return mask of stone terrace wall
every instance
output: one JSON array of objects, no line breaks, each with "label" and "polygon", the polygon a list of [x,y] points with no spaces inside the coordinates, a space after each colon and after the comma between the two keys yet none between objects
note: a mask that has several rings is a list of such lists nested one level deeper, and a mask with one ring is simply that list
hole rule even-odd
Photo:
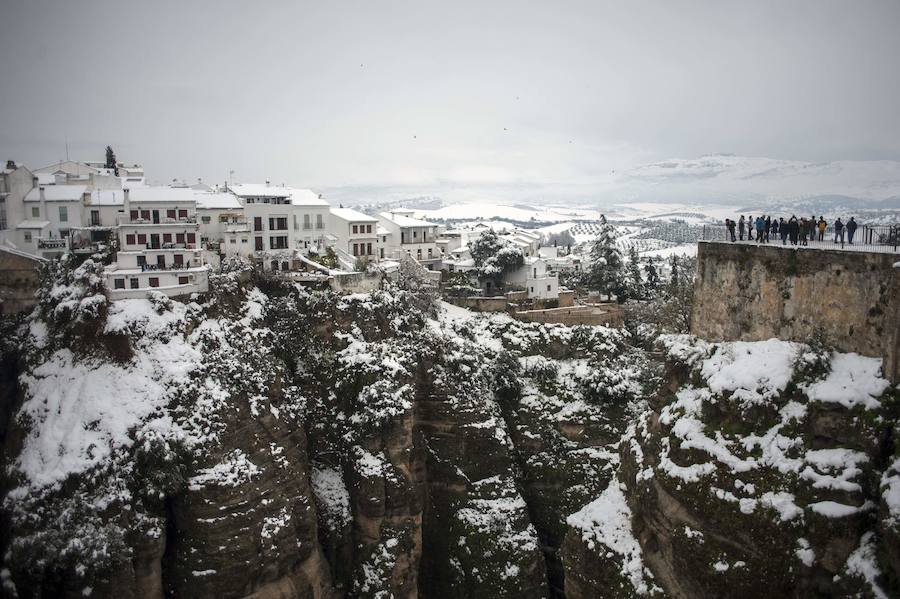
[{"label": "stone terrace wall", "polygon": [[849,251],[757,246],[758,245],[700,242],[691,329],[695,335],[712,341],[731,340],[761,340],[775,337],[786,340],[806,341],[818,330],[839,350],[883,357],[885,375],[893,381],[900,380],[900,268],[900,255]]}]

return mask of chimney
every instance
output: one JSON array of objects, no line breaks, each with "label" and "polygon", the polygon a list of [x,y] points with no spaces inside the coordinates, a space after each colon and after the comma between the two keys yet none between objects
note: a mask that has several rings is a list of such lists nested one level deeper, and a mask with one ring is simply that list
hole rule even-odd
[{"label": "chimney", "polygon": [[14,160],[10,160],[8,159],[6,163],[6,169],[9,170],[16,170],[17,166]]},{"label": "chimney", "polygon": [[270,185],[270,181],[271,180],[267,179],[265,181],[266,186]]},{"label": "chimney", "polygon": [[46,200],[45,194],[45,190],[44,186],[40,186],[39,189],[39,194],[41,202],[45,202]]}]

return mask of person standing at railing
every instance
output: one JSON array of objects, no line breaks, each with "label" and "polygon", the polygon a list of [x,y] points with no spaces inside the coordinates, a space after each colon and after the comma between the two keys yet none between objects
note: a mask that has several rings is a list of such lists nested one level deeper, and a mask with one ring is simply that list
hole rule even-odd
[{"label": "person standing at railing", "polygon": [[778,239],[779,231],[779,221],[777,218],[772,220],[771,225],[771,233],[773,237],[777,240]]},{"label": "person standing at railing", "polygon": [[732,242],[736,242],[735,233],[735,221],[726,218],[726,228]]},{"label": "person standing at railing", "polygon": [[844,225],[838,216],[834,224],[835,236],[834,243],[837,244],[839,239],[843,248],[844,242]]},{"label": "person standing at railing", "polygon": [[857,229],[857,224],[854,217],[851,217],[846,226],[847,233],[848,243],[852,245],[853,241],[854,235]]},{"label": "person standing at railing", "polygon": [[783,245],[786,245],[786,242],[789,231],[788,232],[789,227],[788,222],[785,221],[783,217],[781,217],[779,226],[780,234]]},{"label": "person standing at railing", "polygon": [[768,243],[770,239],[770,232],[772,225],[772,221],[771,216],[767,215],[764,222],[764,243]]},{"label": "person standing at railing", "polygon": [[764,243],[764,237],[765,221],[762,215],[757,217],[755,222],[756,232],[756,239],[758,243]]},{"label": "person standing at railing", "polygon": [[799,235],[800,227],[797,217],[793,215],[788,222],[788,232],[791,244],[792,245],[797,245]]},{"label": "person standing at railing", "polygon": [[741,215],[738,222],[738,227],[739,241],[744,241],[745,221],[744,215]]},{"label": "person standing at railing", "polygon": [[824,237],[827,226],[827,222],[825,221],[824,216],[820,216],[817,224],[818,230],[818,241],[824,241]]},{"label": "person standing at railing", "polygon": [[808,246],[809,229],[809,225],[808,221],[805,217],[801,217],[800,224],[800,246]]},{"label": "person standing at railing", "polygon": [[748,241],[753,241],[753,234],[752,234],[754,227],[754,218],[750,214],[747,221],[747,237]]}]

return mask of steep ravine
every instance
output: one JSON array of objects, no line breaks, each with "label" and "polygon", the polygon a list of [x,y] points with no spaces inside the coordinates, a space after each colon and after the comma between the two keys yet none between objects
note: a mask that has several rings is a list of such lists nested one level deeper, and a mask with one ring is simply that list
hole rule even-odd
[{"label": "steep ravine", "polygon": [[[257,598],[478,598],[515,597],[750,596],[762,583],[787,595],[875,594],[895,588],[900,492],[900,454],[890,428],[897,408],[874,363],[795,344],[708,344],[690,337],[664,339],[665,370],[621,330],[521,323],[504,315],[480,316],[435,301],[426,291],[393,287],[368,295],[339,296],[236,275],[216,278],[212,293],[185,304],[160,297],[109,304],[101,295],[93,265],[79,269],[54,273],[34,318],[17,328],[3,359],[14,357],[22,374],[5,378],[3,401],[13,415],[4,450],[3,593],[8,596]],[[832,400],[835,380],[849,373],[860,386],[849,405]]]}]

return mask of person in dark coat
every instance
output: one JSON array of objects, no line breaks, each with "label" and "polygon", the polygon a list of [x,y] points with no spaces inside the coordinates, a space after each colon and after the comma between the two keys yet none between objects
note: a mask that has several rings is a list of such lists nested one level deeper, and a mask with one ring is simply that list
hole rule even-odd
[{"label": "person in dark coat", "polygon": [[750,214],[747,221],[747,237],[748,241],[752,241],[753,239],[754,218]]},{"label": "person in dark coat", "polygon": [[788,234],[788,224],[783,217],[780,218],[779,229],[781,238],[783,245],[786,245],[786,242]]},{"label": "person in dark coat", "polygon": [[857,224],[854,217],[851,217],[849,221],[847,222],[846,226],[848,243],[852,245],[853,243],[853,238],[857,228]]},{"label": "person in dark coat", "polygon": [[799,225],[800,230],[799,239],[801,246],[808,246],[809,226],[808,222],[805,217],[801,217]]},{"label": "person in dark coat", "polygon": [[844,225],[839,217],[834,223],[835,236],[834,243],[837,244],[839,240],[843,247],[844,242]]},{"label": "person in dark coat", "polygon": [[772,226],[772,221],[771,216],[766,216],[765,220],[764,231],[764,243],[768,243],[770,239],[770,233]]},{"label": "person in dark coat", "polygon": [[739,240],[743,241],[744,239],[745,223],[745,219],[743,215],[741,215],[738,222],[738,230]]},{"label": "person in dark coat", "polygon": [[799,234],[800,227],[799,226],[799,222],[796,216],[792,216],[788,222],[788,234],[792,245],[797,245]]},{"label": "person in dark coat", "polygon": [[735,223],[733,220],[726,218],[726,228],[730,237],[730,241],[735,242],[736,241],[735,232]]}]

